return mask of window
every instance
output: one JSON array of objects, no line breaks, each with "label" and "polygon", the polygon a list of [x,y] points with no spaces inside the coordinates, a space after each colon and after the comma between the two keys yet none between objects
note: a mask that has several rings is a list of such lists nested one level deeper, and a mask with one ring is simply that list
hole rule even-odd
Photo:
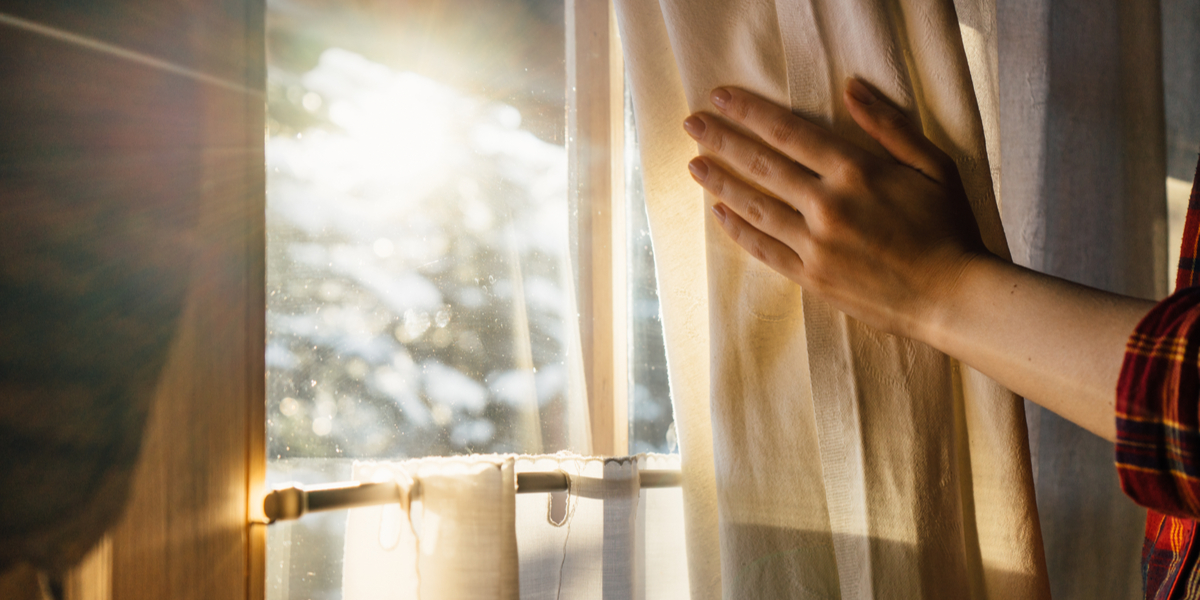
[{"label": "window", "polygon": [[[281,1],[268,3],[267,228],[267,444],[269,485],[287,481],[318,483],[348,479],[353,460],[499,452],[539,453],[567,450],[605,454],[672,450],[670,406],[650,240],[640,190],[631,112],[622,95],[618,45],[593,53],[597,30],[611,30],[608,3],[531,0],[304,5]],[[271,598],[338,598],[345,514],[326,513],[272,526],[268,534],[267,596]]]}]

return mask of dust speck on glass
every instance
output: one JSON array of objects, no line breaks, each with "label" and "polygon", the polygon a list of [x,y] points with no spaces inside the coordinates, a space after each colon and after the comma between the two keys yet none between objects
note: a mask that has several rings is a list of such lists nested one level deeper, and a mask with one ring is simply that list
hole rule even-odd
[{"label": "dust speck on glass", "polygon": [[[315,483],[348,479],[352,460],[500,452],[553,452],[567,447],[567,321],[576,314],[569,304],[564,7],[562,0],[479,0],[346,3],[329,0],[272,0],[268,2],[267,211],[267,394],[268,486],[287,481]],[[653,257],[636,159],[636,143],[627,102],[627,139],[631,452],[675,451]],[[339,598],[345,513],[325,513],[271,526],[268,536],[268,594],[270,598]]]}]

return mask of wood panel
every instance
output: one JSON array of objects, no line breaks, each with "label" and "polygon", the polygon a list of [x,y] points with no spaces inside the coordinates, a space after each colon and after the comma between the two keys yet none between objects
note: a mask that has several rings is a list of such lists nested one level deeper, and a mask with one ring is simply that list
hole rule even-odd
[{"label": "wood panel", "polygon": [[195,82],[82,44],[67,32],[57,37],[0,14],[0,112],[6,125],[0,128],[0,398],[0,513],[0,565],[14,557],[56,572],[80,560],[120,514],[139,453],[147,412],[179,320],[187,287],[200,174],[200,129]]},{"label": "wood panel", "polygon": [[112,542],[110,536],[105,536],[66,577],[63,583],[63,592],[66,600],[112,600]]},{"label": "wood panel", "polygon": [[264,470],[264,352],[263,2],[256,0],[79,3],[66,0],[12,1],[0,6],[0,75],[0,109],[7,125],[0,130],[0,358],[0,384],[12,402],[2,404],[3,442],[23,454],[0,462],[0,480],[25,492],[0,496],[5,515],[29,532],[0,545],[0,560],[29,560],[53,573],[78,560],[126,505],[120,523],[72,571],[50,577],[51,586],[77,600],[116,598],[261,598],[264,536],[255,505]]},{"label": "wood panel", "polygon": [[249,1],[227,17],[203,20],[205,44],[221,39],[228,53],[217,55],[214,71],[240,65],[239,91],[213,85],[203,86],[200,102],[204,126],[196,258],[182,321],[156,394],[125,518],[113,532],[113,596],[119,600],[147,598],[262,598],[264,593],[265,530],[257,504],[265,474],[264,418],[265,269],[263,145],[263,5]]}]

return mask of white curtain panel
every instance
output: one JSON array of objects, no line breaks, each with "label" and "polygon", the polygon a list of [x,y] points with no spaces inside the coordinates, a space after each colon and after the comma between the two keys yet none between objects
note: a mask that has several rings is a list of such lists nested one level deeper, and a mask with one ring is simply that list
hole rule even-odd
[{"label": "white curtain panel", "polygon": [[[343,569],[343,599],[348,600],[430,599],[459,600],[515,600],[518,596],[517,541],[515,531],[515,471],[512,457],[429,458],[395,463],[356,463],[352,472],[355,481],[378,482],[395,481],[412,502],[354,509],[348,512]],[[411,493],[416,480],[420,480],[420,493],[414,497]]]},{"label": "white curtain panel", "polygon": [[[1162,17],[1158,0],[1012,0],[997,3],[1001,121],[1003,218],[1016,263],[1105,290],[1151,299],[1164,297],[1167,291],[1167,235],[1165,191],[1167,141],[1164,126]],[[1121,492],[1113,462],[1112,444],[1031,403],[1029,407],[1030,438],[1039,508],[1053,595],[1058,600],[1136,598],[1142,591],[1140,560],[1145,513]],[[1179,57],[1200,56],[1196,41],[1179,40],[1167,53]],[[1197,147],[1189,150],[1193,169]]]},{"label": "white curtain panel", "polygon": [[[679,488],[640,489],[639,472],[646,470],[679,470],[678,456],[643,455],[625,458],[586,458],[563,453],[549,456],[482,456],[355,464],[354,479],[360,481],[395,481],[407,490],[418,480],[420,492],[403,504],[352,509],[348,515],[343,575],[344,600],[416,599],[526,600],[559,599],[584,600],[683,600],[689,597],[681,492]],[[566,472],[571,484],[566,492],[516,494],[515,479],[518,472]]]},{"label": "white curtain panel", "polygon": [[687,175],[685,163],[699,152],[680,126],[690,111],[712,109],[707,92],[717,85],[738,85],[787,106],[876,152],[882,152],[847,116],[839,98],[846,76],[863,77],[923,125],[928,136],[956,159],[986,242],[996,254],[1009,255],[997,207],[984,123],[997,124],[995,96],[988,96],[983,118],[975,89],[996,89],[984,78],[972,80],[971,65],[995,65],[983,45],[994,39],[994,29],[974,28],[966,49],[952,0],[616,0],[641,149],[647,204],[658,270],[671,382],[683,463],[691,584],[694,598],[1045,598],[1049,595],[1021,401],[988,379],[921,344],[875,332],[839,313],[755,261],[737,247],[706,217],[711,203]]}]

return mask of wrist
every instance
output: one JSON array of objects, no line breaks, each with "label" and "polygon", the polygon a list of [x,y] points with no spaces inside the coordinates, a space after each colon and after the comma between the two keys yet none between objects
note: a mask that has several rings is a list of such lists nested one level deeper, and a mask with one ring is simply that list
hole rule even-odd
[{"label": "wrist", "polygon": [[1013,267],[1011,263],[985,251],[966,253],[945,272],[944,283],[934,286],[934,291],[923,305],[921,311],[913,321],[913,331],[911,337],[943,351],[948,350],[959,323],[970,317],[963,313],[980,306],[987,293],[980,290],[986,288],[988,281],[996,280],[1004,269]]}]

